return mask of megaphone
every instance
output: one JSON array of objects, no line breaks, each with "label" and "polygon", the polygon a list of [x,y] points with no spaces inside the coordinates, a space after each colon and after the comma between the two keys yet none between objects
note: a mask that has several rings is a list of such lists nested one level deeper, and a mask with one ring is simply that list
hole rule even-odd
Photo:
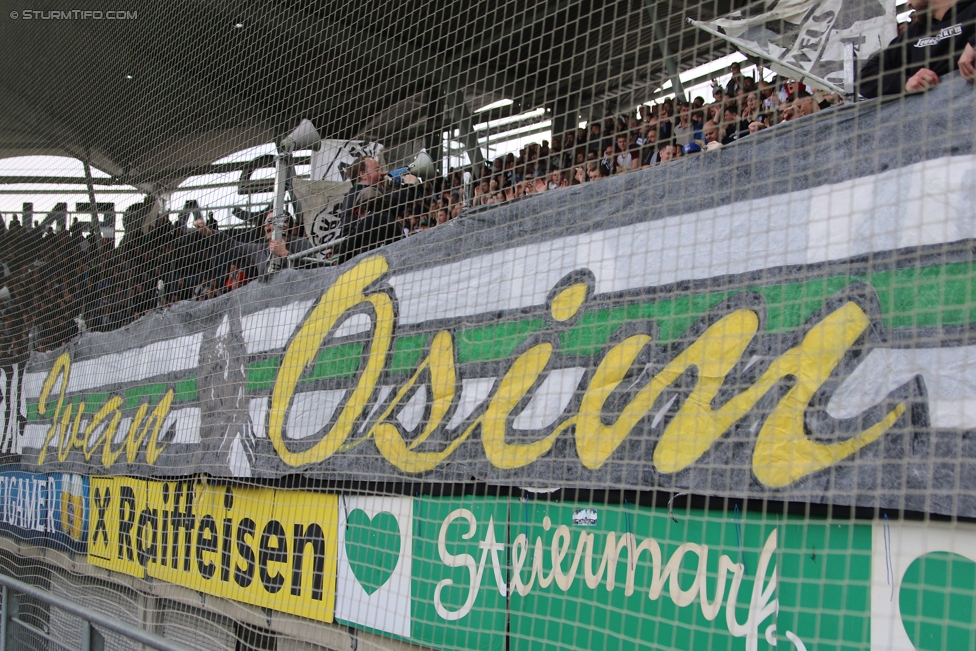
[{"label": "megaphone", "polygon": [[396,169],[388,174],[397,182],[405,174],[409,173],[421,178],[423,180],[428,180],[436,176],[436,170],[433,162],[429,155],[423,149],[409,166]]},{"label": "megaphone", "polygon": [[285,137],[282,141],[279,147],[279,151],[283,153],[288,153],[300,150],[305,150],[310,149],[314,151],[318,151],[321,145],[321,138],[318,132],[310,120],[304,118],[300,123],[298,127]]}]

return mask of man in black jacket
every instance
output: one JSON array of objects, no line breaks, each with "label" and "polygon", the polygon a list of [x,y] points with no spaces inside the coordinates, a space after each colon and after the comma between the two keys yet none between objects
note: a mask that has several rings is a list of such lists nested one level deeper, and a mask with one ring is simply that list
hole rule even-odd
[{"label": "man in black jacket", "polygon": [[976,43],[976,0],[912,0],[911,4],[918,13],[902,35],[898,36],[883,50],[873,55],[861,69],[858,90],[863,97],[873,98],[882,95],[896,95],[906,92],[924,91],[940,82],[941,77],[957,69],[968,80],[973,81],[974,47]]},{"label": "man in black jacket", "polygon": [[[384,177],[378,161],[370,157],[359,157],[350,167],[350,178],[354,180],[354,185],[343,199],[340,208],[342,239],[331,254],[341,263],[359,254],[403,238],[403,229],[396,217],[398,212],[409,200],[413,187],[392,188],[397,184]],[[417,178],[410,174],[404,174],[400,181],[407,184],[417,184]]]}]

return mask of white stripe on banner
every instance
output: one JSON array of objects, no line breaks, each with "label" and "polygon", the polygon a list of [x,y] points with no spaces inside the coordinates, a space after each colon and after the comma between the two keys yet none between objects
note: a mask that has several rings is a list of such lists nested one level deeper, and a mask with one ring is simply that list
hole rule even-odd
[{"label": "white stripe on banner", "polygon": [[567,273],[586,267],[595,274],[598,294],[689,281],[789,265],[812,264],[905,247],[939,244],[976,236],[973,189],[976,185],[976,155],[942,158],[836,184],[759,199],[645,223],[508,249],[393,277],[391,282],[398,296],[400,323],[407,324],[543,304],[550,289]]},{"label": "white stripe on banner", "polygon": [[307,312],[315,301],[309,300],[291,303],[281,307],[270,308],[242,317],[241,322],[245,347],[248,354],[253,354],[284,347],[294,331],[304,319]]},{"label": "white stripe on banner", "polygon": [[834,418],[850,418],[881,402],[891,391],[918,375],[922,375],[926,389],[931,427],[943,429],[971,429],[976,427],[976,346],[918,349],[873,349],[834,393],[827,407],[827,413]]},{"label": "white stripe on banner", "polygon": [[[140,348],[102,356],[97,358],[72,363],[67,393],[71,394],[96,388],[110,384],[132,383],[165,374],[194,369],[199,365],[199,352],[203,337],[202,332],[192,335],[156,342]],[[26,374],[24,381],[25,396],[31,399],[39,397],[47,372]]]}]

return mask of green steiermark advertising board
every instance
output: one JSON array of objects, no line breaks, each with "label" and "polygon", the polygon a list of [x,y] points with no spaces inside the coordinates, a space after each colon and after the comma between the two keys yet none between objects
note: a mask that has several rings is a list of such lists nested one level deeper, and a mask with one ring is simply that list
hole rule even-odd
[{"label": "green steiermark advertising board", "polygon": [[653,508],[512,498],[346,498],[348,517],[339,558],[336,620],[439,650],[541,651],[705,650],[753,651],[820,650],[933,651],[937,649],[976,650],[976,528],[969,524],[834,520],[748,512]]},{"label": "green steiermark advertising board", "polygon": [[854,524],[832,525],[748,514],[729,513],[681,512],[672,520],[664,509],[609,507],[534,502],[514,512],[511,531],[513,544],[512,649],[529,651],[574,648],[598,651],[614,649],[697,649],[706,650],[788,648],[862,648],[869,629],[871,526]]}]

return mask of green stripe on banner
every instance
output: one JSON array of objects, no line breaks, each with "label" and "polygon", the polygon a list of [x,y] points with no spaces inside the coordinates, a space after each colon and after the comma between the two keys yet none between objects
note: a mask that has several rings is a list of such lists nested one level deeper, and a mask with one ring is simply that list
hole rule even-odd
[{"label": "green stripe on banner", "polygon": [[186,380],[178,381],[175,386],[174,397],[174,402],[180,402],[195,401],[199,399],[198,389],[195,378],[190,378]]},{"label": "green stripe on banner", "polygon": [[502,323],[460,330],[457,333],[457,342],[458,360],[461,365],[471,362],[491,361],[510,357],[515,348],[531,334],[540,329],[546,324],[540,319]]},{"label": "green stripe on banner", "polygon": [[281,358],[276,357],[251,363],[247,368],[247,381],[249,393],[258,393],[271,390],[274,384],[280,359]]},{"label": "green stripe on banner", "polygon": [[365,344],[361,342],[326,347],[321,350],[307,375],[301,379],[300,383],[310,382],[318,380],[343,378],[354,376],[359,367]]},{"label": "green stripe on banner", "polygon": [[160,383],[156,384],[134,387],[125,391],[123,409],[128,410],[135,409],[144,403],[152,404],[156,404],[162,396],[166,389],[166,384]]},{"label": "green stripe on banner", "polygon": [[389,366],[389,370],[391,374],[406,374],[411,372],[419,363],[420,359],[428,340],[428,336],[425,333],[420,335],[410,335],[399,337],[395,340],[392,356]]}]

